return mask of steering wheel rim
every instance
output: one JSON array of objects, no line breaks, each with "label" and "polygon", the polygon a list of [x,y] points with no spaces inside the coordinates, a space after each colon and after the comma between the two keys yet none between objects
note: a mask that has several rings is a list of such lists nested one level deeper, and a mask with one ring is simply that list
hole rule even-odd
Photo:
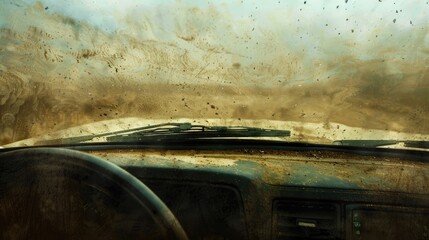
[{"label": "steering wheel rim", "polygon": [[[23,179],[20,184],[20,191],[35,191],[40,195],[42,195],[49,191],[48,198],[57,191],[57,194],[63,194],[65,186],[62,181],[69,181],[71,174],[77,176],[81,173],[86,176],[80,176],[72,181],[74,185],[79,184],[75,181],[80,181],[84,182],[82,187],[91,186],[100,191],[103,197],[108,196],[117,197],[114,195],[120,192],[121,198],[129,201],[145,210],[145,215],[149,214],[156,223],[162,230],[162,234],[168,239],[188,239],[186,234],[179,222],[170,210],[145,184],[129,173],[115,164],[94,156],[75,150],[55,148],[34,148],[17,150],[0,154],[0,193],[14,189],[13,185],[15,179]],[[53,175],[52,179],[56,181],[55,176],[60,176],[58,181],[60,185],[51,184],[50,180],[46,181],[49,174]],[[7,206],[3,205],[5,199],[0,200],[0,214],[8,211]],[[32,183],[41,180],[43,184],[38,184],[36,191]],[[97,183],[101,179],[103,181],[99,186],[95,187],[90,184]],[[27,187],[26,180],[32,182]],[[44,208],[37,205],[36,208]],[[91,191],[95,191],[91,187]],[[42,198],[46,196],[38,196]],[[40,186],[46,184],[47,186]]]}]

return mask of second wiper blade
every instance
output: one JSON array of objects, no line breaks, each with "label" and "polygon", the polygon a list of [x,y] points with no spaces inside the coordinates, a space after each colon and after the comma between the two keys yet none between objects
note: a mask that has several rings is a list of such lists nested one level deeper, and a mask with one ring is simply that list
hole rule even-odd
[{"label": "second wiper blade", "polygon": [[160,127],[138,130],[131,133],[126,133],[118,135],[117,134],[107,137],[107,141],[112,142],[120,142],[141,141],[155,138],[156,140],[171,139],[186,139],[209,138],[232,138],[253,137],[257,138],[262,137],[290,137],[290,130],[281,130],[258,128],[238,126],[215,126],[193,125],[190,123],[170,123]]},{"label": "second wiper blade", "polygon": [[393,145],[401,143],[404,144],[405,147],[414,148],[429,149],[429,141],[425,141],[405,140],[338,140],[333,142],[334,144],[339,145],[351,146],[368,147],[377,147]]}]

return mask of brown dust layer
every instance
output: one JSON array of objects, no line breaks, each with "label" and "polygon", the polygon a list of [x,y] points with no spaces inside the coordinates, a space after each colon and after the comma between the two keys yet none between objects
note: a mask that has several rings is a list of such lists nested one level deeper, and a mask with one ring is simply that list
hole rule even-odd
[{"label": "brown dust layer", "polygon": [[124,34],[112,35],[90,26],[61,16],[44,14],[40,6],[29,10],[26,16],[43,17],[48,29],[41,26],[28,26],[19,30],[8,28],[0,28],[0,145],[66,128],[103,120],[125,117],[139,117],[148,119],[205,118],[263,119],[320,123],[339,123],[354,127],[399,131],[403,132],[429,134],[429,71],[427,58],[408,60],[386,58],[363,60],[357,56],[347,55],[312,66],[300,64],[306,56],[283,54],[276,54],[270,64],[256,58],[251,61],[229,52],[208,48],[192,47],[193,38],[173,43],[151,40],[140,40]]},{"label": "brown dust layer", "polygon": [[339,85],[337,81],[283,89],[238,88],[223,86],[148,84],[136,84],[113,87],[109,84],[96,84],[90,91],[76,85],[65,82],[59,85],[39,84],[25,84],[16,77],[6,76],[8,80],[1,83],[9,83],[10,92],[0,111],[2,118],[1,133],[1,143],[7,143],[53,131],[96,121],[124,117],[161,118],[216,118],[261,119],[313,122],[336,122],[351,126],[378,129],[385,129],[416,133],[429,133],[428,116],[424,113],[428,111],[427,101],[425,96],[411,98],[406,94],[399,92],[388,93],[393,96],[380,99],[380,95],[366,92],[359,93],[359,87],[364,88],[371,86],[357,86],[347,87]]}]

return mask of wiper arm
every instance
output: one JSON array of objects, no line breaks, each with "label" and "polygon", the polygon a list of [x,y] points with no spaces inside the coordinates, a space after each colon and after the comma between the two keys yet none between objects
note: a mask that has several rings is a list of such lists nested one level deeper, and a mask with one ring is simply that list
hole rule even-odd
[{"label": "wiper arm", "polygon": [[94,140],[92,139],[106,137],[107,142],[131,142],[149,140],[160,140],[187,139],[210,138],[221,138],[244,137],[290,137],[290,130],[279,130],[258,128],[238,126],[214,126],[194,125],[185,121],[184,123],[166,123],[131,129],[107,133],[100,134],[66,138],[45,141],[42,143],[47,144],[53,143],[68,144],[79,143]]},{"label": "wiper arm", "polygon": [[393,145],[401,143],[403,143],[405,147],[414,148],[429,149],[429,141],[424,141],[402,140],[338,140],[333,142],[333,144],[340,145],[350,146],[369,147],[376,147]]}]

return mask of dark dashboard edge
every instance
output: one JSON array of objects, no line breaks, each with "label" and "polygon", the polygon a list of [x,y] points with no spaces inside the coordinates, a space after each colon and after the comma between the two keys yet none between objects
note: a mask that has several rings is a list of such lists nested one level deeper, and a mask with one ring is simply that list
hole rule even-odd
[{"label": "dark dashboard edge", "polygon": [[209,150],[214,151],[219,150],[277,150],[298,151],[302,152],[309,151],[334,152],[341,153],[349,153],[363,156],[386,157],[394,157],[409,160],[428,163],[429,159],[429,152],[416,150],[405,149],[377,148],[354,146],[331,145],[294,142],[260,140],[238,139],[195,139],[191,140],[170,141],[150,142],[110,142],[88,143],[48,145],[15,147],[11,148],[6,148],[0,149],[0,153],[27,148],[44,148],[48,147],[55,148],[65,148],[84,151],[101,150],[125,150],[129,149],[154,150]]}]

